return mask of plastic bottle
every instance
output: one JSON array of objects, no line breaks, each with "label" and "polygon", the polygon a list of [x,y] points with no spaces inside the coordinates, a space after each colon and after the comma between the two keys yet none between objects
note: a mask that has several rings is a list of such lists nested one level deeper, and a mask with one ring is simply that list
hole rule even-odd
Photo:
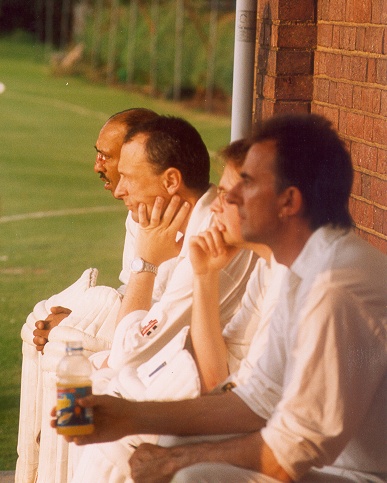
[{"label": "plastic bottle", "polygon": [[57,372],[57,430],[58,434],[67,435],[81,435],[90,434],[94,429],[92,408],[83,408],[76,403],[77,399],[84,397],[92,393],[92,389],[90,377],[92,369],[89,360],[84,356],[82,342],[67,342],[66,347],[66,354],[61,360],[58,365]]}]

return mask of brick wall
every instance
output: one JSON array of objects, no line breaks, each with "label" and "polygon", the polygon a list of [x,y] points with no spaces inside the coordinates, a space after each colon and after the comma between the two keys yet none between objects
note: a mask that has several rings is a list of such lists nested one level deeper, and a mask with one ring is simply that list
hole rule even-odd
[{"label": "brick wall", "polygon": [[256,63],[256,82],[254,119],[259,119],[283,112],[310,112],[313,89],[313,57],[316,40],[315,8],[313,0],[299,0],[295,1],[283,0],[268,0],[266,1],[258,1],[257,14],[257,41],[258,45]]},{"label": "brick wall", "polygon": [[258,0],[256,78],[254,120],[261,119],[280,112],[316,112],[324,115],[331,120],[345,141],[351,153],[355,171],[355,178],[350,206],[358,234],[387,254],[387,188],[386,177],[387,141],[387,0]]},{"label": "brick wall", "polygon": [[317,48],[315,54],[312,112],[323,114],[331,119],[346,143],[351,153],[355,171],[355,179],[350,202],[350,208],[359,234],[382,251],[387,253],[387,185],[386,181],[387,137],[387,33],[387,0],[317,0]]}]

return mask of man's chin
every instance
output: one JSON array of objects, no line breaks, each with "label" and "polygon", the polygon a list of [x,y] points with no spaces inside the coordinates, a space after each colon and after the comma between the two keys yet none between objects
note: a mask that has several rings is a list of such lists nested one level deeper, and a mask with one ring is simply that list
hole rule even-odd
[{"label": "man's chin", "polygon": [[[132,220],[137,223],[139,222],[139,221],[137,213],[134,213],[132,210],[131,214]],[[130,211],[129,207],[128,210]]]}]

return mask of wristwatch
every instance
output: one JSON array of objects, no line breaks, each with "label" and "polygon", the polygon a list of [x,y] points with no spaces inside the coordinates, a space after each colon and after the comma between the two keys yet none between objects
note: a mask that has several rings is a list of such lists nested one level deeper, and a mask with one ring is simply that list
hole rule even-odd
[{"label": "wristwatch", "polygon": [[146,272],[150,272],[156,275],[158,271],[158,267],[153,264],[150,263],[139,257],[135,257],[131,262],[130,266],[131,272],[136,273]]}]

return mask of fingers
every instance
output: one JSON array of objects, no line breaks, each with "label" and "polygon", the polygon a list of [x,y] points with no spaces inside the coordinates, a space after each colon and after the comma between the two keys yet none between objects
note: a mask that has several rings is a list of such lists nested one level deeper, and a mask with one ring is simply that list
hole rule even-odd
[{"label": "fingers", "polygon": [[181,199],[179,195],[174,195],[169,202],[165,209],[164,214],[163,211],[165,204],[165,199],[157,195],[149,219],[148,216],[146,206],[144,203],[139,203],[138,210],[139,223],[142,228],[153,227],[158,227],[162,222],[164,226],[173,228],[177,230],[180,227],[187,217],[190,211],[191,205],[187,202],[183,202],[181,205]]},{"label": "fingers", "polygon": [[33,338],[33,342],[37,351],[43,352],[44,347],[45,345],[48,341],[48,337],[49,331],[45,329],[45,322],[43,321],[37,321],[35,324],[36,328],[33,332],[34,337]]},{"label": "fingers", "polygon": [[226,246],[222,235],[216,227],[213,227],[195,237],[191,237],[190,243],[200,246],[204,253],[213,257],[217,257],[223,255],[226,250]]},{"label": "fingers", "polygon": [[67,315],[71,314],[71,310],[67,308],[60,306],[55,306],[50,308],[51,312],[51,313],[56,315],[57,314],[67,314]]},{"label": "fingers", "polygon": [[149,226],[149,222],[146,205],[145,203],[140,203],[138,206],[138,213],[139,225],[143,228],[145,228]]}]

